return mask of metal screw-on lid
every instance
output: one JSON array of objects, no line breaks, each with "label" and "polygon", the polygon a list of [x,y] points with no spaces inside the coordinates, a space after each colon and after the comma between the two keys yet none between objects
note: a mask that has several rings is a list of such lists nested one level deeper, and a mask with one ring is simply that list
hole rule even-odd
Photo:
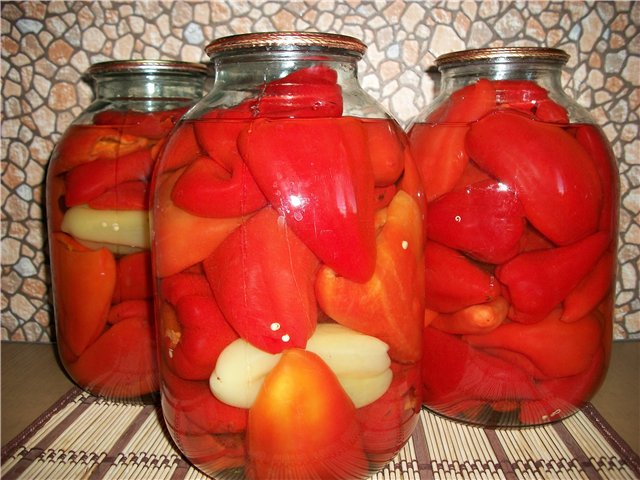
[{"label": "metal screw-on lid", "polygon": [[100,62],[92,65],[87,71],[87,75],[92,75],[108,73],[120,74],[133,73],[153,74],[154,73],[175,73],[200,74],[204,75],[208,73],[208,68],[205,64],[170,60],[115,60],[111,61]]},{"label": "metal screw-on lid", "polygon": [[214,40],[205,49],[206,54],[212,57],[218,54],[222,53],[252,49],[262,49],[268,51],[293,51],[307,49],[335,50],[363,56],[367,48],[365,44],[356,38],[344,35],[330,33],[294,32],[268,32],[233,35]]},{"label": "metal screw-on lid", "polygon": [[436,60],[436,66],[439,68],[445,68],[466,65],[485,63],[503,63],[526,62],[543,62],[564,65],[571,56],[563,50],[553,48],[531,47],[497,47],[493,48],[472,49],[453,52],[439,56]]}]

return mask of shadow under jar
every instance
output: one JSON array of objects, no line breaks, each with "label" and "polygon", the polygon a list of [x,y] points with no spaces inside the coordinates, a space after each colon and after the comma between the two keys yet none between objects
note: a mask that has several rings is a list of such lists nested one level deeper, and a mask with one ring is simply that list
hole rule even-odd
[{"label": "shadow under jar", "polygon": [[611,348],[619,191],[617,167],[608,142],[587,112],[561,90],[561,69],[570,56],[558,49],[517,47],[460,51],[438,57],[436,62],[442,75],[441,92],[427,111],[417,117],[409,129],[412,153],[423,177],[427,200],[426,291],[423,380],[425,406],[440,414],[470,423],[494,426],[540,425],[572,415],[595,393],[605,376]]},{"label": "shadow under jar", "polygon": [[208,68],[201,64],[155,60],[104,61],[89,68],[87,75],[94,82],[95,99],[67,130],[53,151],[46,180],[48,234],[58,352],[65,369],[76,384],[94,394],[114,399],[140,400],[143,396],[158,390],[158,375],[156,359],[148,209],[149,187],[153,165],[167,136],[177,121],[202,95]]},{"label": "shadow under jar", "polygon": [[157,286],[157,316],[163,414],[174,441],[189,460],[202,471],[217,478],[286,479],[332,478],[345,479],[365,478],[388,463],[410,437],[421,407],[420,388],[421,337],[424,307],[422,186],[409,153],[407,137],[397,123],[358,85],[356,65],[366,50],[361,41],[342,35],[284,32],[231,36],[214,41],[205,49],[214,62],[216,78],[210,93],[178,123],[154,171],[152,244]]}]

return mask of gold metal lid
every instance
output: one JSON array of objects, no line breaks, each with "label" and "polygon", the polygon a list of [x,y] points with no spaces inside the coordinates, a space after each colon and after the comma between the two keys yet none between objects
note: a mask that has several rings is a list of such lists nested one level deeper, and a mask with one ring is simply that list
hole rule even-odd
[{"label": "gold metal lid", "polygon": [[144,73],[148,74],[159,73],[176,73],[199,74],[206,75],[209,70],[206,64],[171,60],[147,60],[141,59],[139,60],[117,60],[100,62],[92,65],[87,71],[88,75],[102,74],[107,73],[123,74],[128,73]]},{"label": "gold metal lid", "polygon": [[553,48],[533,47],[497,47],[493,48],[472,49],[453,52],[439,56],[436,60],[436,67],[443,68],[481,63],[499,63],[530,62],[539,62],[552,63],[564,65],[571,56],[563,50]]},{"label": "gold metal lid", "polygon": [[288,51],[311,48],[347,51],[358,56],[363,56],[367,48],[365,44],[356,38],[344,35],[329,33],[290,31],[288,32],[271,32],[253,33],[233,35],[214,40],[205,49],[206,54],[212,57],[217,54],[248,49],[262,49],[272,51]]}]

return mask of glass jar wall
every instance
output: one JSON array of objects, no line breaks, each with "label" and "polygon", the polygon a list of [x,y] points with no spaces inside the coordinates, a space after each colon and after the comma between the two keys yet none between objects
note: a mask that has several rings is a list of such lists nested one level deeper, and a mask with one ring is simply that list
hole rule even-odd
[{"label": "glass jar wall", "polygon": [[618,181],[616,165],[606,139],[589,115],[561,90],[561,69],[569,57],[562,50],[524,47],[471,50],[447,54],[437,58],[442,89],[432,105],[410,127],[409,134],[413,156],[423,176],[427,201],[426,294],[423,377],[425,405],[448,417],[485,425],[511,426],[542,424],[570,416],[594,394],[606,374],[611,342],[618,211]]},{"label": "glass jar wall", "polygon": [[201,97],[208,70],[205,65],[181,62],[137,60],[104,62],[93,65],[87,73],[94,84],[95,100],[67,130],[53,152],[46,180],[49,246],[58,351],[64,368],[77,384],[94,394],[116,399],[137,399],[158,389],[153,309],[148,208],[150,179],[153,165],[167,135],[183,113]]},{"label": "glass jar wall", "polygon": [[290,32],[239,35],[218,39],[206,48],[215,65],[216,79],[210,93],[178,123],[154,171],[152,210],[152,248],[157,290],[157,317],[163,415],[176,445],[196,467],[217,478],[289,479],[320,478],[364,478],[386,465],[409,438],[421,407],[420,390],[421,335],[424,309],[423,260],[423,192],[417,171],[411,159],[406,135],[392,118],[359,87],[356,66],[366,47],[354,38],[339,35]]}]

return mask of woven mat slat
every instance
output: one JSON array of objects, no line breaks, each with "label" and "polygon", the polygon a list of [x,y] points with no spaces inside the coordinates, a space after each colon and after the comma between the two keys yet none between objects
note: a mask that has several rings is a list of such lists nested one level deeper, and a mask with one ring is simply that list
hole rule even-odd
[{"label": "woven mat slat", "polygon": [[[384,470],[373,476],[373,480],[474,479],[504,480],[537,478],[640,480],[640,459],[590,404],[583,410],[561,422],[533,428],[511,429],[485,429],[451,421],[425,410],[421,412],[418,426],[410,440]],[[162,422],[157,405],[134,405],[112,402],[92,396],[78,389],[73,389],[23,432],[2,449],[2,478],[6,480],[18,479],[157,480],[207,480],[206,476],[187,463],[174,446]]]}]

